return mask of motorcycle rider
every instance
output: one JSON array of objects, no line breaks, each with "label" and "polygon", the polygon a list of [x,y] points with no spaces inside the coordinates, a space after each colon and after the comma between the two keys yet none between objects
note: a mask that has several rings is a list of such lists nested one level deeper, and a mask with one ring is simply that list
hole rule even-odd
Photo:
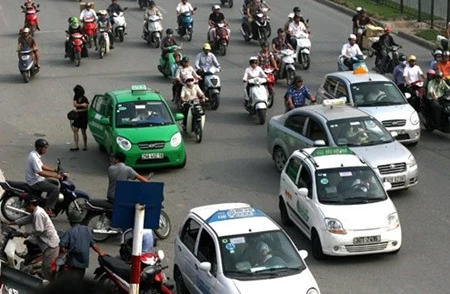
[{"label": "motorcycle rider", "polygon": [[[84,24],[86,18],[94,18],[96,23],[98,19],[98,17],[94,10],[91,9],[92,5],[89,1],[85,4],[85,8],[80,14],[79,20]],[[97,49],[97,44],[96,40],[97,38],[97,34],[96,29],[95,29],[93,37],[95,48],[96,51]]]},{"label": "motorcycle rider", "polygon": [[111,160],[111,165],[108,169],[108,180],[109,178],[107,196],[109,202],[114,203],[116,186],[116,181],[138,180],[141,182],[150,182],[147,178],[139,174],[133,169],[125,164],[126,157],[124,153],[120,152],[117,152],[112,155]]},{"label": "motorcycle rider", "polygon": [[357,38],[354,34],[350,34],[348,39],[348,43],[344,44],[342,47],[341,52],[341,56],[343,56],[343,61],[344,65],[346,65],[349,70],[352,70],[352,57],[354,57],[358,55],[363,55],[363,54],[360,48],[356,42]]},{"label": "motorcycle rider", "polygon": [[297,41],[296,37],[302,33],[308,33],[306,27],[304,23],[300,21],[300,16],[298,15],[294,15],[294,21],[290,24],[288,29],[288,33],[290,36],[290,42],[291,46],[295,49],[297,48]]},{"label": "motorcycle rider", "polygon": [[209,16],[208,24],[209,24],[208,38],[208,42],[214,42],[216,38],[216,30],[217,24],[222,23],[226,24],[227,33],[228,31],[228,36],[230,36],[231,31],[230,31],[228,22],[225,17],[223,13],[220,10],[220,6],[215,4],[212,8],[212,12]]},{"label": "motorcycle rider", "polygon": [[361,15],[363,10],[362,7],[357,7],[356,10],[356,14],[352,17],[352,21],[353,25],[352,28],[353,34],[355,34],[356,36],[358,27],[357,24],[357,20]]},{"label": "motorcycle rider", "polygon": [[289,43],[286,38],[285,33],[281,27],[277,31],[277,37],[272,40],[272,49],[274,53],[275,59],[277,63],[278,69],[281,65],[282,57],[281,51],[287,49],[292,49],[293,51],[293,48]]},{"label": "motorcycle rider", "polygon": [[433,51],[432,54],[434,58],[432,62],[431,60],[430,67],[430,69],[437,70],[437,64],[442,60],[443,56],[443,52],[441,50],[437,49]]},{"label": "motorcycle rider", "polygon": [[381,73],[384,73],[387,66],[388,52],[392,51],[392,47],[395,46],[401,46],[396,43],[395,42],[391,34],[391,27],[387,26],[384,30],[385,33],[381,36],[380,36],[378,41],[380,50],[378,53],[381,58],[379,58],[379,62],[377,66]]},{"label": "motorcycle rider", "polygon": [[147,20],[150,16],[154,16],[154,15],[158,16],[162,19],[163,18],[161,13],[157,7],[155,1],[151,0],[149,1],[148,2],[148,6],[144,13],[144,21],[148,21]]},{"label": "motorcycle rider", "polygon": [[402,54],[402,55],[399,56],[399,64],[394,68],[393,75],[393,79],[395,83],[399,88],[402,92],[405,92],[404,81],[403,76],[404,70],[406,66],[407,62],[407,60],[406,56]]},{"label": "motorcycle rider", "polygon": [[59,250],[59,244],[60,240],[56,230],[49,216],[44,209],[38,206],[37,199],[30,195],[29,194],[25,200],[25,209],[29,214],[15,221],[7,222],[8,225],[16,225],[20,226],[24,225],[31,224],[32,228],[31,232],[22,233],[24,238],[32,237],[32,239],[36,241],[42,253],[42,268],[41,273],[44,279],[48,280],[52,280],[52,264],[58,256]]},{"label": "motorcycle rider", "polygon": [[110,49],[114,49],[114,36],[112,32],[112,25],[110,21],[111,19],[107,17],[107,11],[103,10],[99,10],[98,14],[99,16],[97,23],[98,28],[103,28],[107,30],[109,37],[110,45]]},{"label": "motorcycle rider", "polygon": [[440,119],[442,108],[438,100],[440,98],[448,91],[450,90],[450,86],[447,84],[443,78],[443,73],[438,70],[435,74],[435,78],[429,81],[427,88],[427,98],[429,103],[430,109],[431,117],[435,126],[439,126],[440,122]]},{"label": "motorcycle rider", "polygon": [[290,34],[288,32],[290,24],[294,21],[293,18],[294,20],[295,13],[292,12],[288,14],[288,20],[285,24],[283,29],[286,34],[286,40],[290,45]]},{"label": "motorcycle rider", "polygon": [[209,51],[211,51],[211,47],[209,43],[204,43],[202,52],[199,53],[196,57],[194,65],[194,68],[197,72],[202,78],[200,81],[200,86],[203,90],[204,82],[204,75],[203,68],[208,68],[212,66],[212,65],[220,69],[220,65],[217,60],[216,56],[212,53]]},{"label": "motorcycle rider", "polygon": [[357,37],[357,41],[358,45],[362,46],[362,36],[365,35],[366,31],[366,26],[370,24],[372,25],[376,25],[375,24],[368,15],[367,11],[366,11],[363,9],[362,8],[361,14],[356,20],[357,31],[356,35]]},{"label": "motorcycle rider", "polygon": [[209,99],[204,95],[204,94],[198,85],[193,82],[195,81],[193,76],[187,76],[185,82],[186,80],[186,86],[183,87],[181,91],[180,98],[183,103],[183,112],[184,116],[183,121],[183,129],[186,129],[188,112],[191,106],[191,105],[190,101],[198,98],[202,101]]},{"label": "motorcycle rider", "polygon": [[249,62],[250,66],[246,68],[244,74],[243,78],[243,82],[245,85],[245,100],[244,102],[246,107],[251,107],[252,103],[249,91],[250,90],[250,86],[248,82],[250,79],[260,77],[258,78],[263,78],[267,79],[267,75],[264,73],[263,69],[259,66],[258,65],[258,57],[256,56],[252,56],[249,58]]},{"label": "motorcycle rider", "polygon": [[450,76],[450,51],[444,51],[443,53],[443,57],[441,61],[437,63],[436,68],[443,73],[443,76],[445,80],[448,80]]},{"label": "motorcycle rider", "polygon": [[113,18],[113,14],[116,13],[117,15],[121,12],[124,12],[124,8],[123,10],[119,3],[118,5],[118,0],[112,0],[112,3],[108,6],[107,11],[108,12],[110,16],[110,21],[112,25],[114,22]]},{"label": "motorcycle rider", "polygon": [[286,105],[286,111],[292,110],[292,109],[304,106],[307,98],[310,100],[312,104],[316,103],[314,96],[310,92],[307,87],[303,83],[303,79],[299,76],[294,77],[294,83],[288,87],[287,91],[284,97]]},{"label": "motorcycle rider", "polygon": [[[35,12],[39,12],[35,3],[31,0],[27,0],[21,7],[24,12],[26,12],[27,9],[33,9],[37,11]],[[36,17],[36,28],[39,32],[40,31],[40,27],[38,23],[38,19]],[[26,23],[24,23],[24,26],[26,26]]]},{"label": "motorcycle rider", "polygon": [[195,12],[191,4],[187,2],[189,1],[187,0],[181,0],[180,4],[179,2],[176,9],[177,14],[177,18],[178,28],[182,27],[181,26],[181,20],[182,14],[186,12],[190,12],[192,16],[194,13]]},{"label": "motorcycle rider", "polygon": [[181,92],[182,84],[184,81],[185,83],[186,78],[191,76],[198,80],[201,80],[201,77],[198,75],[193,67],[189,65],[189,58],[185,55],[181,60],[181,65],[177,70],[175,76],[175,80],[172,89],[173,94],[173,98],[175,98],[176,94]]},{"label": "motorcycle rider", "polygon": [[252,27],[254,19],[257,13],[261,12],[263,7],[261,3],[257,0],[251,0],[246,6],[246,14],[243,19],[248,35],[249,38],[252,38],[253,34],[252,35],[253,31]]},{"label": "motorcycle rider", "polygon": [[165,71],[167,72],[169,66],[168,57],[169,52],[168,48],[171,46],[178,45],[176,41],[173,37],[173,31],[171,28],[167,28],[169,29],[166,29],[166,36],[162,39],[161,44],[161,48],[162,52],[161,56],[165,61]]},{"label": "motorcycle rider", "polygon": [[278,66],[273,53],[269,51],[269,44],[265,41],[261,46],[261,51],[257,54],[259,66],[264,69],[264,68],[269,67],[273,67],[275,72],[274,76],[278,70]]},{"label": "motorcycle rider", "polygon": [[410,55],[407,60],[408,62],[404,70],[403,76],[404,80],[406,86],[410,86],[410,85],[419,81],[423,81],[418,83],[415,85],[421,87],[423,84],[424,79],[425,81],[425,76],[422,71],[420,67],[416,64],[416,56],[412,55]]},{"label": "motorcycle rider", "polygon": [[18,43],[17,50],[19,52],[23,49],[27,48],[33,50],[32,54],[35,61],[35,66],[36,68],[40,68],[40,64],[39,59],[40,55],[37,46],[35,39],[31,36],[29,27],[25,27],[22,32],[18,39]]},{"label": "motorcycle rider", "polygon": [[78,21],[78,18],[76,17],[70,17],[68,21],[70,23],[66,32],[68,36],[68,38],[66,38],[65,45],[65,58],[67,58],[68,57],[69,49],[70,42],[72,41],[72,34],[78,33],[83,34],[82,28],[81,27]]}]

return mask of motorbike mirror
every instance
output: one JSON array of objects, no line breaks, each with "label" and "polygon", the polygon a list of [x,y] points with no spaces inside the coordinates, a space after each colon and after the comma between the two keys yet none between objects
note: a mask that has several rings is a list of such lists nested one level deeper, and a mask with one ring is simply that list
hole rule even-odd
[{"label": "motorbike mirror", "polygon": [[163,260],[165,258],[165,254],[163,250],[158,250],[158,253],[157,251],[158,255],[159,259],[160,257],[160,260]]},{"label": "motorbike mirror", "polygon": [[41,7],[40,6],[40,4],[37,4],[37,8]]},{"label": "motorbike mirror", "polygon": [[128,7],[124,7],[123,9],[124,11],[128,10]]},{"label": "motorbike mirror", "polygon": [[197,7],[195,7],[194,6],[193,11],[196,11],[197,9]]},{"label": "motorbike mirror", "polygon": [[110,121],[109,118],[105,117],[104,117],[100,119],[100,124],[103,125],[110,125]]},{"label": "motorbike mirror", "polygon": [[404,94],[406,99],[410,99],[411,98],[411,94],[407,92],[405,93]]},{"label": "motorbike mirror", "polygon": [[305,22],[308,23],[309,23],[309,17],[308,20],[307,18]]}]

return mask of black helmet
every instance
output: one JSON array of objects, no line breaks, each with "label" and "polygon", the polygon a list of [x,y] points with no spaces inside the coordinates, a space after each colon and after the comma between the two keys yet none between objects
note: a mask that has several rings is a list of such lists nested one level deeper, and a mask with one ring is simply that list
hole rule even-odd
[{"label": "black helmet", "polygon": [[172,35],[174,33],[173,29],[169,28],[166,30],[166,34],[168,35]]},{"label": "black helmet", "polygon": [[298,7],[294,7],[293,10],[294,13],[300,13],[301,11],[301,9],[297,6]]},{"label": "black helmet", "polygon": [[181,61],[182,63],[187,62],[189,62],[189,58],[185,56],[181,59]]},{"label": "black helmet", "polygon": [[28,205],[28,204],[32,204],[37,206],[38,204],[38,200],[34,195],[30,194],[27,193],[27,194],[24,199],[25,200],[25,204]]},{"label": "black helmet", "polygon": [[295,76],[294,81],[294,83],[299,82],[303,82],[303,80],[301,76]]},{"label": "black helmet", "polygon": [[149,0],[148,2],[148,6],[150,7],[154,7],[155,6],[155,2],[153,0]]},{"label": "black helmet", "polygon": [[406,61],[407,59],[406,55],[402,54],[399,56],[399,61]]},{"label": "black helmet", "polygon": [[46,147],[50,146],[49,145],[49,143],[44,139],[37,139],[35,142],[35,147],[36,149]]},{"label": "black helmet", "polygon": [[268,47],[269,47],[269,43],[268,42],[264,42],[261,44],[261,48]]},{"label": "black helmet", "polygon": [[283,32],[285,31],[281,28],[278,28],[277,33],[278,34],[282,33]]}]

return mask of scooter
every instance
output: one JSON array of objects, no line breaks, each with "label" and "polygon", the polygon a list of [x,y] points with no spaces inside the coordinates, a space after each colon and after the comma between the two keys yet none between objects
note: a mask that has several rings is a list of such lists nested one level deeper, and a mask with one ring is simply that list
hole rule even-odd
[{"label": "scooter", "polygon": [[[156,253],[151,253],[141,256],[141,261],[142,261],[140,278],[139,293],[146,294],[160,293],[163,294],[172,294],[173,285],[169,285],[167,282],[167,278],[163,272],[168,266],[162,266],[161,262],[165,256],[164,251],[160,250]],[[95,279],[102,283],[109,286],[108,293],[129,293],[130,285],[131,267],[121,259],[106,255],[98,258],[99,263],[99,267],[94,271]]]},{"label": "scooter", "polygon": [[421,103],[422,100],[423,102],[425,98],[426,100],[426,90],[424,86],[423,88],[423,81],[419,80],[417,81],[412,83],[408,86],[409,90],[404,93],[405,96],[409,104],[415,109],[417,113],[420,113]]},{"label": "scooter", "polygon": [[[8,181],[0,182],[0,186],[3,188],[4,192],[0,198],[1,202],[0,208],[3,215],[8,221],[14,221],[28,214],[25,210],[25,204],[28,194],[33,194],[38,200],[38,205],[44,207],[46,200],[44,193],[40,194],[34,190],[24,182]],[[66,175],[61,167],[61,163],[58,159],[57,171],[62,177],[58,182],[54,181],[60,188],[60,194],[54,209],[53,212],[57,215],[64,212],[67,214],[72,210],[77,210],[86,213],[83,210],[90,198],[87,193],[76,189],[75,185],[73,183]]]},{"label": "scooter", "polygon": [[286,79],[287,84],[289,85],[293,83],[296,74],[295,72],[295,68],[294,64],[296,55],[294,50],[290,49],[283,49],[285,50],[281,50],[281,63],[280,68],[278,74],[278,79]]},{"label": "scooter", "polygon": [[180,60],[175,60],[174,53],[182,49],[181,48],[181,47],[177,45],[173,45],[168,48],[168,55],[167,62],[164,58],[160,57],[160,62],[158,66],[158,70],[165,76],[163,77],[170,77],[174,78],[179,65],[178,66],[178,61],[181,60],[182,59],[182,55],[180,54],[179,56]]},{"label": "scooter", "polygon": [[18,67],[21,74],[25,83],[27,83],[30,81],[31,77],[35,76],[39,71],[39,68],[36,67],[35,60],[33,54],[33,49],[24,48],[19,51],[18,50],[19,56]]},{"label": "scooter", "polygon": [[191,106],[188,112],[186,122],[185,131],[187,134],[194,133],[195,137],[197,143],[201,143],[203,135],[203,131],[206,119],[205,112],[201,104],[202,101],[199,99],[194,99],[190,101]]},{"label": "scooter", "polygon": [[[37,12],[39,12],[39,10],[31,6],[27,7],[21,6],[23,14],[24,12],[25,14],[25,18],[24,27],[26,27],[30,28],[30,32],[31,36],[34,36],[35,31],[37,30],[37,25],[38,21]],[[40,6],[38,3],[36,7],[39,8]]]},{"label": "scooter", "polygon": [[104,56],[104,55],[109,53],[110,49],[110,42],[108,30],[105,28],[99,28],[97,37],[99,56],[101,60]]},{"label": "scooter", "polygon": [[39,293],[43,292],[43,288],[49,284],[49,281],[39,278],[23,272],[17,269],[7,266],[0,264],[0,274],[1,278],[0,283],[0,293],[16,294]]},{"label": "scooter", "polygon": [[[264,78],[253,78],[248,81],[249,88],[249,98],[251,101],[251,105],[248,105],[247,98],[245,99],[244,104],[245,109],[252,115],[256,114],[258,116],[259,124],[263,125],[265,122],[268,103],[268,92],[265,83],[268,81]],[[245,93],[245,97],[248,95]]]},{"label": "scooter", "polygon": [[[179,36],[182,37],[186,36],[187,41],[191,41],[192,40],[193,30],[193,19],[192,15],[190,11],[185,11],[187,12],[182,13],[180,18],[180,22],[177,31]],[[193,10],[195,11],[197,10],[196,6]]]},{"label": "scooter", "polygon": [[75,33],[71,34],[71,40],[69,44],[68,56],[71,63],[75,62],[76,66],[80,66],[81,62],[83,47],[85,46],[84,41],[83,35],[80,33]]},{"label": "scooter", "polygon": [[437,118],[433,119],[434,116],[431,107],[431,101],[425,97],[422,97],[420,110],[419,115],[424,126],[427,131],[431,132],[436,129],[444,133],[450,133],[450,124],[449,120],[450,116],[450,91],[446,91],[442,97],[438,98],[439,103],[441,107],[440,115]]},{"label": "scooter", "polygon": [[271,30],[270,19],[267,14],[268,8],[262,8],[262,11],[257,13],[252,23],[250,24],[251,28],[251,32],[247,31],[248,26],[247,21],[244,16],[243,21],[241,28],[241,32],[243,36],[246,41],[255,40],[259,41],[260,45],[266,43],[267,39],[271,34]]},{"label": "scooter", "polygon": [[309,38],[309,34],[307,33],[302,32],[296,36],[295,37],[297,41],[296,53],[295,54],[296,58],[296,62],[305,70],[309,70],[311,63],[310,56],[311,42]]},{"label": "scooter", "polygon": [[270,108],[273,106],[275,93],[274,91],[275,81],[275,77],[273,73],[274,69],[275,68],[270,67],[267,67],[263,68],[264,71],[267,76],[267,80],[265,84],[267,88],[268,92],[268,100],[267,107]]},{"label": "scooter", "polygon": [[223,5],[227,4],[229,8],[232,8],[234,3],[234,1],[232,0],[220,0],[222,5]]},{"label": "scooter", "polygon": [[151,45],[156,48],[159,48],[161,44],[161,39],[163,28],[161,23],[162,19],[160,16],[156,15],[151,15],[144,23],[143,29],[143,33],[142,38],[147,41],[147,44]]},{"label": "scooter", "polygon": [[218,74],[221,69],[214,66],[211,66],[207,68],[202,68],[203,74],[203,86],[202,90],[209,99],[208,100],[209,105],[212,110],[217,110],[220,104],[220,100],[221,84],[220,78]]},{"label": "scooter", "polygon": [[[122,11],[117,14],[115,11],[112,15],[113,22],[112,25],[112,31],[114,35],[114,37],[119,39],[119,43],[124,41],[124,36],[126,33],[126,28],[127,24],[125,19],[124,12],[123,13]],[[129,8],[125,7],[122,9],[125,11]]]},{"label": "scooter", "polygon": [[82,30],[83,28],[83,33],[86,37],[87,44],[89,48],[92,48],[92,44],[94,36],[96,33],[97,28],[96,24],[95,19],[94,17],[88,17],[84,19]]},{"label": "scooter", "polygon": [[362,55],[357,55],[352,57],[351,60],[351,69],[348,68],[344,63],[344,57],[345,56],[341,55],[338,58],[337,64],[338,68],[338,71],[346,71],[359,69],[359,70],[367,72],[369,71],[367,66],[365,63],[366,56]]},{"label": "scooter", "polygon": [[215,29],[215,40],[211,40],[211,46],[214,51],[215,52],[223,56],[225,56],[227,51],[227,49],[229,42],[229,38],[228,31],[226,25],[222,22],[218,23]]}]

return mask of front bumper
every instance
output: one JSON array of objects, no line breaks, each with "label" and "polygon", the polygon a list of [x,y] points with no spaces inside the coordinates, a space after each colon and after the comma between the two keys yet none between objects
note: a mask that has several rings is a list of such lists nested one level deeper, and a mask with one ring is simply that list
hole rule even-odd
[{"label": "front bumper", "polygon": [[392,187],[389,191],[397,190],[406,189],[415,185],[418,183],[418,166],[417,164],[411,167],[406,164],[406,170],[402,172],[394,173],[380,173],[380,169],[378,167],[374,168],[375,171],[383,182],[387,181],[391,183]]},{"label": "front bumper", "polygon": [[400,127],[386,127],[386,129],[390,132],[397,132],[398,135],[394,138],[403,144],[407,145],[409,144],[413,144],[418,142],[420,138],[420,124],[416,124],[418,125],[416,126],[411,125],[410,127],[406,126]]},{"label": "front bumper", "polygon": [[[141,150],[137,145],[133,145],[129,151],[124,151],[117,147],[119,151],[123,152],[126,156],[126,160],[125,164],[131,167],[136,168],[147,168],[170,167],[174,167],[183,165],[186,159],[185,147],[183,142],[176,148],[170,146],[168,141],[163,148],[159,149],[145,150]],[[143,154],[159,154],[163,154],[162,158],[143,159]]]}]

